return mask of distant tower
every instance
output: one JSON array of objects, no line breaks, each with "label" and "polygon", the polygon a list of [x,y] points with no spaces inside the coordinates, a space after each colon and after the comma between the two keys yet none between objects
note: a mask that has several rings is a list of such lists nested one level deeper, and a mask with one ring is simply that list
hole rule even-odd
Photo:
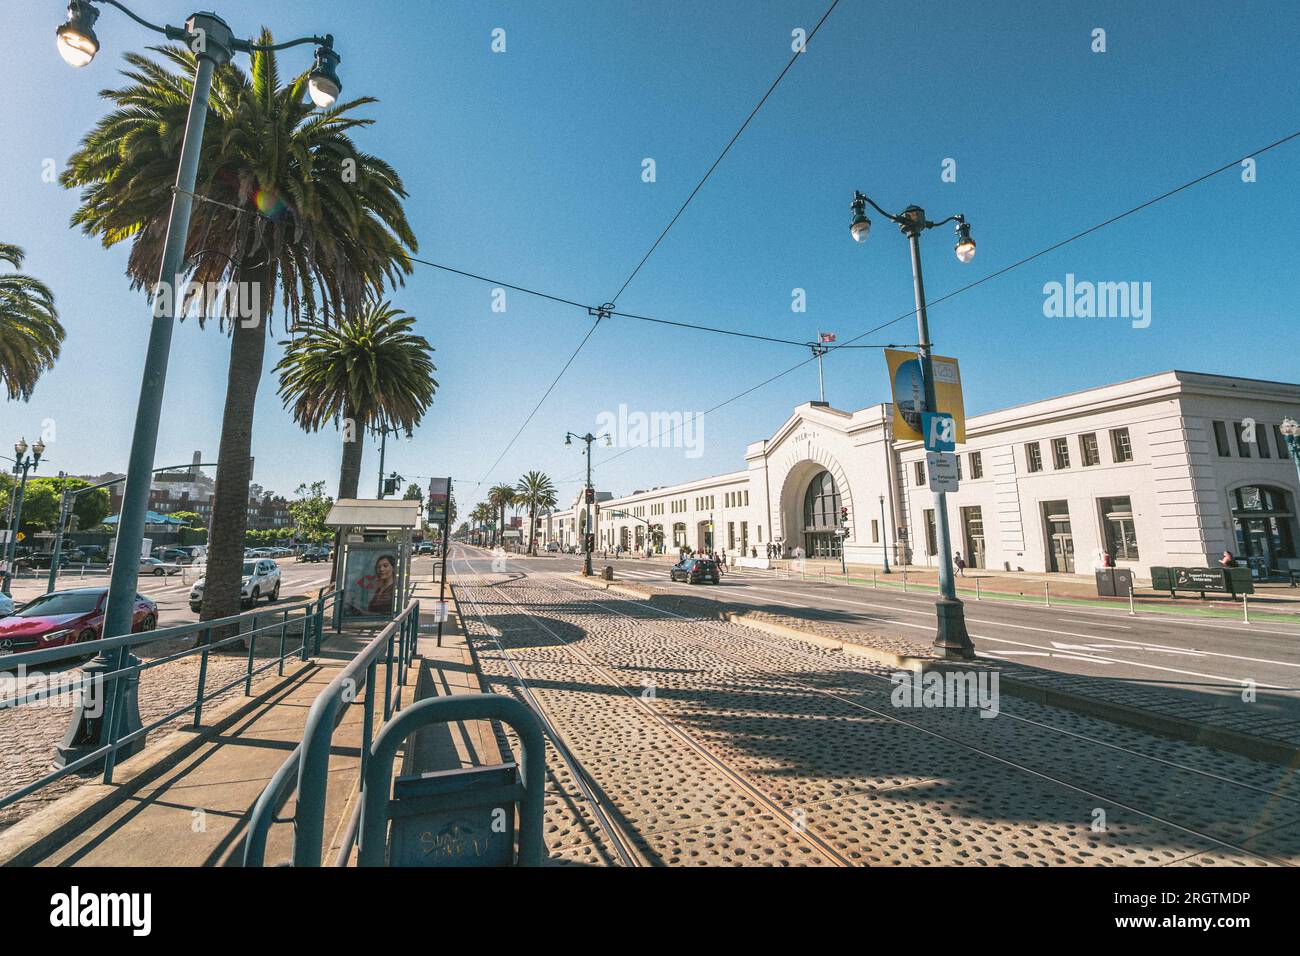
[{"label": "distant tower", "polygon": [[200,466],[202,462],[202,455],[201,451],[197,450],[193,453],[192,460],[192,465],[190,478],[191,482],[197,480],[201,474]]}]

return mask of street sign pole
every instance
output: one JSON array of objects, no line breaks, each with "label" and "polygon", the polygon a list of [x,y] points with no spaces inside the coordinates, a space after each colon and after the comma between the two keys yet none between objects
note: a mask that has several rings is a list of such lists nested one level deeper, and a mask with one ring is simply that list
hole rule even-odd
[{"label": "street sign pole", "polygon": [[[936,602],[937,628],[933,647],[945,658],[974,659],[974,649],[965,625],[963,604],[956,594],[950,545],[945,491],[935,491],[935,512],[939,567],[939,595]],[[918,349],[924,388],[925,412],[938,412],[919,243],[919,237],[924,228],[925,216],[922,210],[912,207],[902,214],[908,220],[903,230],[908,237],[911,256],[918,328]]]}]

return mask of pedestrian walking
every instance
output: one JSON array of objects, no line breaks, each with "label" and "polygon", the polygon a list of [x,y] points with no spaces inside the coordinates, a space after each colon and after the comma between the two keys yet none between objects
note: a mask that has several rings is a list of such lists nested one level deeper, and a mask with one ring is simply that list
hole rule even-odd
[{"label": "pedestrian walking", "polygon": [[954,558],[954,563],[959,575],[964,577],[964,571],[966,567],[966,563],[962,556],[960,551],[956,551]]}]

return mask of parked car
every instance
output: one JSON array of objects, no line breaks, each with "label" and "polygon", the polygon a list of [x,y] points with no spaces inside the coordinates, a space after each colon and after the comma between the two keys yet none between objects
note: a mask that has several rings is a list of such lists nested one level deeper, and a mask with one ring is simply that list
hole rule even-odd
[{"label": "parked car", "polygon": [[[28,566],[32,568],[41,569],[49,569],[53,562],[54,557],[52,552],[32,554],[27,560]],[[59,564],[60,568],[66,567],[72,562],[72,558],[68,552],[63,552],[60,557]]]},{"label": "parked car", "polygon": [[546,543],[545,550],[549,553],[558,553],[561,549],[559,543],[553,541]]},{"label": "parked car", "polygon": [[83,545],[80,549],[87,563],[107,563],[109,555],[108,550],[105,546],[99,545]]},{"label": "parked car", "polygon": [[178,574],[181,570],[181,566],[177,564],[166,563],[156,558],[141,558],[139,571],[140,575],[171,576]]},{"label": "parked car", "polygon": [[432,542],[426,541],[420,543],[416,551],[417,554],[423,555],[427,554],[431,556],[434,552],[434,546]]},{"label": "parked car", "polygon": [[[245,561],[242,568],[241,603],[245,609],[254,607],[263,595],[271,602],[278,601],[281,585],[281,572],[274,561],[264,558]],[[192,588],[189,597],[190,609],[198,614],[201,610],[206,581],[206,577],[196,582]]]},{"label": "parked car", "polygon": [[194,555],[188,547],[157,547],[152,551],[153,557],[165,563],[189,565],[194,562]]},{"label": "parked car", "polygon": [[[37,598],[13,615],[0,620],[0,656],[39,649],[82,644],[99,639],[102,635],[103,618],[108,588],[82,588],[48,593]],[[152,631],[157,626],[158,612],[155,602],[137,593],[134,610],[132,633]]]},{"label": "parked car", "polygon": [[688,558],[675,565],[670,569],[670,580],[694,584],[706,582],[719,584],[719,572],[716,563],[709,559]]}]

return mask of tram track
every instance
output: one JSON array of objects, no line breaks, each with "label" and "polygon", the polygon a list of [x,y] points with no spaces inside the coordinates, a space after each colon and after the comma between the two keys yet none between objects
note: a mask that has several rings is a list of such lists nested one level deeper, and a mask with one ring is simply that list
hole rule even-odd
[{"label": "tram track", "polygon": [[[963,750],[992,765],[1036,778],[1044,783],[1123,810],[1159,826],[1173,830],[1223,850],[1276,865],[1295,865],[1289,861],[1241,844],[1273,828],[1265,828],[1240,841],[1222,838],[1201,827],[1143,807],[1141,800],[1113,796],[1086,781],[1074,782],[1060,775],[999,754],[966,738],[929,727],[863,701],[857,689],[829,689],[784,676],[802,691],[879,720],[883,720]],[[534,572],[520,569],[538,587],[550,587],[597,611],[635,621],[682,621],[725,634],[729,642],[738,642],[811,665],[825,666],[826,656],[801,649],[792,642],[778,642],[736,633],[737,628],[697,619],[640,601],[601,591],[602,601],[591,600],[592,590],[579,582],[559,578],[560,583],[537,584]],[[1126,757],[1149,762],[1226,787],[1234,787],[1268,798],[1272,803],[1300,806],[1296,797],[1207,770],[1028,717],[1003,711],[1001,715],[1027,728]],[[764,793],[761,786],[738,772],[686,729],[678,726],[687,739],[682,742],[707,754],[722,773],[737,775],[732,784],[776,807],[782,819],[794,825],[792,811]],[[750,656],[730,652],[716,642],[702,641],[677,628],[671,639],[692,645],[726,663],[763,676],[763,667]],[[608,667],[571,645],[568,649],[633,700],[639,700]],[[496,584],[485,585],[557,639],[563,639]],[[855,660],[837,663],[847,673],[889,685],[889,678],[872,672]],[[811,837],[844,862],[839,865],[854,863],[813,832]],[[649,717],[677,723],[639,701]],[[617,607],[620,603],[632,606],[638,613],[629,614]],[[794,824],[795,833],[805,829]],[[466,567],[478,576],[467,560]]]},{"label": "tram track", "polygon": [[[552,637],[574,657],[627,699],[646,717],[668,732],[678,742],[704,761],[733,787],[785,824],[791,834],[808,845],[832,865],[843,867],[856,865],[826,841],[810,831],[789,810],[694,737],[687,729],[658,711],[641,696],[629,690],[622,679],[548,626],[521,603],[513,599],[497,584],[483,583],[475,585],[461,585],[462,589],[478,587],[493,591],[505,602],[517,609],[537,627]],[[536,711],[555,741],[563,738],[552,719],[529,686],[517,663],[495,635],[491,639],[500,652],[530,706]],[[556,746],[576,779],[588,781],[588,788],[583,791],[594,807],[599,804],[591,794],[590,778],[567,747]],[[484,628],[491,631],[478,600],[469,594],[470,603]],[[611,815],[608,808],[602,807],[601,818],[604,822]],[[618,832],[626,838],[620,829],[611,826],[607,833]],[[481,576],[466,562],[471,576]]]},{"label": "tram track", "polygon": [[[1216,837],[1204,831],[1144,810],[1115,797],[1103,794],[990,752],[952,735],[941,733],[839,694],[808,684],[801,684],[805,689],[968,750],[990,760],[1100,801],[1110,803],[1161,824],[1234,851],[1252,856],[1275,865],[1290,866],[1294,864]],[[1005,712],[1001,715],[1023,723],[1158,763],[1300,806],[1300,800],[1273,790],[1256,787],[1219,775],[1109,743],[1096,738],[1064,730],[1042,722]],[[614,596],[613,601],[628,603],[665,616],[681,620],[693,620],[686,616],[646,605],[629,598]],[[744,641],[767,649],[797,654],[797,650],[757,638],[743,637]],[[712,646],[712,652],[737,664],[748,664],[743,659]],[[859,675],[888,684],[889,679],[856,667]],[[708,621],[693,621],[717,630],[726,630]],[[613,609],[593,601],[587,603],[608,612]],[[622,615],[637,620],[644,620],[633,615]],[[575,582],[573,589],[584,588]]]}]

